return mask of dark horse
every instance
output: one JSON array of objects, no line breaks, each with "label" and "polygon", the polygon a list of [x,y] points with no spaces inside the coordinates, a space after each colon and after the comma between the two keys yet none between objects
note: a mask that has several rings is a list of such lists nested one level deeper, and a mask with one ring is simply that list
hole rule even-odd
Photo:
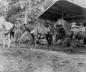
[{"label": "dark horse", "polygon": [[74,36],[74,39],[79,41],[78,42],[79,44],[80,40],[84,40],[84,43],[80,46],[83,46],[83,44],[86,44],[86,31],[80,31],[76,33],[77,34],[72,33],[72,36]]},{"label": "dark horse", "polygon": [[61,40],[61,42],[65,39],[66,35],[65,31],[62,25],[57,25],[56,30],[56,35],[55,33],[56,37],[56,39],[55,39],[57,43],[57,40]]},{"label": "dark horse", "polygon": [[[38,29],[34,29],[32,33],[31,31],[31,34],[33,38],[33,42],[36,44],[37,42],[37,44],[41,44],[40,41],[42,39],[46,39],[47,40],[48,48],[51,46],[52,42],[52,36],[51,32],[45,29],[46,30],[42,29],[44,33],[43,34],[40,30],[39,32],[40,29],[40,27],[38,31]],[[36,34],[35,35],[35,33],[36,33]]]},{"label": "dark horse", "polygon": [[[38,38],[39,39],[44,39],[44,37],[47,41],[48,47],[48,51],[52,44],[52,34],[49,30],[49,33],[48,31],[46,35],[45,33],[42,37],[40,33],[39,32],[37,36]],[[40,44],[39,41],[38,44]]]},{"label": "dark horse", "polygon": [[51,47],[52,43],[52,36],[51,32],[47,32],[49,33],[45,34],[45,38],[46,38],[48,45],[48,51],[50,47]]}]

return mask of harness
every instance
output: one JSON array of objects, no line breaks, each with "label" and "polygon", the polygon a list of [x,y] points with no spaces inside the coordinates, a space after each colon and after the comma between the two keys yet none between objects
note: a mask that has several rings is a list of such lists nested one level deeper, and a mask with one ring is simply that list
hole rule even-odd
[{"label": "harness", "polygon": [[41,28],[41,26],[39,29],[39,27],[31,31],[31,34],[35,34],[38,39],[43,39],[47,36],[44,36],[48,33],[46,32],[49,32],[49,29],[45,28]]}]

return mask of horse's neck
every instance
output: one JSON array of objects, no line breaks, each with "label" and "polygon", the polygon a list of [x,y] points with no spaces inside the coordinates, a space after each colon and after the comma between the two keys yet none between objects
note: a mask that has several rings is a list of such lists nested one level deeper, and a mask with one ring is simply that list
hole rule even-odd
[{"label": "horse's neck", "polygon": [[3,25],[2,24],[2,29],[5,30],[6,30],[5,26]]},{"label": "horse's neck", "polygon": [[10,30],[10,31],[14,31],[15,30],[15,26],[13,26]]},{"label": "horse's neck", "polygon": [[37,29],[37,35],[39,32],[38,27]]}]

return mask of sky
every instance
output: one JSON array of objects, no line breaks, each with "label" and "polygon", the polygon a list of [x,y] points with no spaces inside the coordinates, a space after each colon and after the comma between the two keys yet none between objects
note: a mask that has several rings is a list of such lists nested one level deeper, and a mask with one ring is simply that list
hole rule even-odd
[{"label": "sky", "polygon": [[68,1],[80,6],[86,8],[86,0],[66,0]]},{"label": "sky", "polygon": [[[86,8],[86,0],[66,0],[80,6]],[[5,0],[0,0],[0,4],[7,5],[8,5],[7,1]],[[53,1],[57,1],[59,0],[55,0]]]},{"label": "sky", "polygon": [[[80,6],[86,8],[86,0],[66,0],[68,1]],[[58,0],[53,0],[56,1],[60,1]]]}]

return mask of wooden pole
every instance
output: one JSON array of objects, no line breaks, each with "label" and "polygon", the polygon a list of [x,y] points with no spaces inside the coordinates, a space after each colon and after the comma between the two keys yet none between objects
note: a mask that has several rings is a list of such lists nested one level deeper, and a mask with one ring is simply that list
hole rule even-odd
[{"label": "wooden pole", "polygon": [[[62,13],[62,22],[63,20],[63,11]],[[62,24],[63,26],[63,21]]]}]

